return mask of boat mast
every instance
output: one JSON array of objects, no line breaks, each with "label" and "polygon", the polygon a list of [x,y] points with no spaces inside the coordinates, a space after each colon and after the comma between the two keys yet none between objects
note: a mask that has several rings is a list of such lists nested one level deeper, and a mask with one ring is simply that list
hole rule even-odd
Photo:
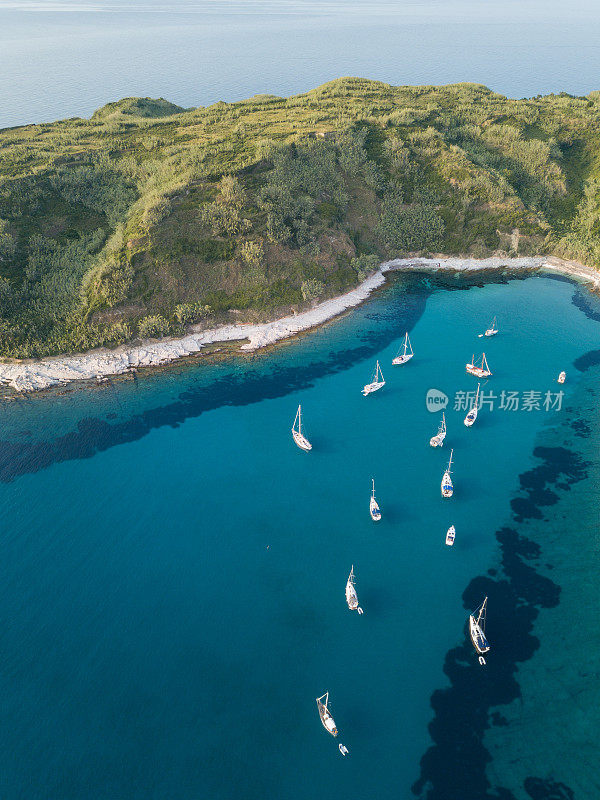
[{"label": "boat mast", "polygon": [[453,450],[452,448],[451,452],[448,466],[447,471],[449,474],[451,471],[451,467],[453,454]]},{"label": "boat mast", "polygon": [[372,479],[372,498],[375,499],[374,481],[374,479]]},{"label": "boat mast", "polygon": [[[480,608],[476,623],[484,632],[485,624],[485,616],[487,601],[487,596],[486,596]],[[480,623],[483,617],[483,621],[480,625]]]},{"label": "boat mast", "polygon": [[476,395],[475,399],[474,406],[477,410],[478,407],[478,402],[479,394],[480,384],[478,383]]},{"label": "boat mast", "polygon": [[299,405],[297,414],[298,420],[298,433],[301,434],[301,405]]}]

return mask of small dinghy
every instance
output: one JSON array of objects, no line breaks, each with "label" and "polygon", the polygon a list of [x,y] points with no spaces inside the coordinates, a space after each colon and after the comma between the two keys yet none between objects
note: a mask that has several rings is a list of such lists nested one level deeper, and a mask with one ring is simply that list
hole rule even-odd
[{"label": "small dinghy", "polygon": [[452,497],[453,493],[453,484],[451,478],[451,470],[452,462],[453,450],[451,450],[448,466],[445,472],[444,472],[441,484],[441,493],[443,498],[448,498]]},{"label": "small dinghy", "polygon": [[496,317],[494,318],[491,325],[483,334],[479,334],[479,338],[484,337],[490,337],[496,335],[499,331],[498,332]]},{"label": "small dinghy", "polygon": [[437,434],[430,439],[430,446],[433,447],[443,446],[443,443],[446,436],[446,430],[445,415],[443,412],[442,419]]},{"label": "small dinghy", "polygon": [[363,387],[362,392],[363,396],[367,396],[369,394],[377,391],[385,385],[385,381],[383,377],[378,360],[376,364],[376,369],[374,373],[372,381],[368,384]]},{"label": "small dinghy", "polygon": [[334,737],[338,735],[338,731],[333,718],[328,708],[328,691],[323,695],[316,699],[319,715],[322,723],[327,732],[334,736]]},{"label": "small dinghy", "polygon": [[377,521],[381,520],[381,512],[378,504],[375,498],[374,479],[372,481],[372,494],[370,499],[370,503],[369,507],[370,515],[373,521]]},{"label": "small dinghy", "polygon": [[478,384],[477,389],[475,400],[473,405],[466,416],[464,420],[464,426],[471,427],[477,419],[479,403],[479,394],[480,384]]},{"label": "small dinghy", "polygon": [[360,616],[364,613],[360,605],[359,607],[357,594],[355,586],[355,578],[352,565],[351,571],[348,578],[345,591],[346,602],[350,610],[356,610]]},{"label": "small dinghy", "polygon": [[485,665],[486,661],[482,656],[490,650],[490,645],[485,634],[485,623],[487,603],[488,598],[486,596],[482,605],[471,614],[469,618],[469,630],[472,643],[479,657],[479,663]]},{"label": "small dinghy", "polygon": [[344,756],[346,756],[349,752],[347,747],[341,743],[339,743],[339,747],[340,753]]},{"label": "small dinghy", "polygon": [[449,546],[453,546],[455,540],[456,530],[455,532],[455,527],[453,524],[448,530],[446,535],[445,544]]},{"label": "small dinghy", "polygon": [[302,433],[301,405],[299,405],[292,429],[292,433],[294,441],[299,448],[305,451],[309,451],[312,449],[312,445]]},{"label": "small dinghy", "polygon": [[398,352],[397,356],[392,360],[392,365],[400,365],[404,364],[412,358],[414,354],[410,340],[407,332],[406,332],[403,344]]},{"label": "small dinghy", "polygon": [[477,377],[482,378],[490,377],[492,374],[489,368],[486,358],[485,353],[482,353],[481,364],[476,364],[474,354],[472,357],[472,361],[466,364],[466,372]]},{"label": "small dinghy", "polygon": [[561,384],[562,384],[565,382],[566,378],[566,373],[565,371],[561,371],[557,379],[557,382]]}]

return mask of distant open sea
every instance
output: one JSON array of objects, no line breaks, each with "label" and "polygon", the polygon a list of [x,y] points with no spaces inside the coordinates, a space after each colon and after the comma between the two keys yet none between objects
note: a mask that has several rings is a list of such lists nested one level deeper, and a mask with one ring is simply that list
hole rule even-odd
[{"label": "distant open sea", "polygon": [[[396,277],[364,305],[319,329],[255,355],[181,366],[108,383],[29,397],[0,405],[0,506],[2,510],[0,576],[0,796],[5,800],[232,800],[342,800],[347,797],[446,800],[592,800],[599,772],[593,743],[600,719],[596,662],[598,650],[598,402],[600,398],[600,301],[570,281],[538,277],[488,283]],[[493,377],[484,385],[487,401],[473,429],[464,428],[459,392],[475,391],[476,380],[465,374],[465,363],[484,341],[476,336],[497,314],[501,334],[484,342]],[[480,667],[466,635],[467,614],[489,595],[487,667]],[[432,387],[448,395],[446,446],[429,448],[441,415],[427,411],[425,396]],[[314,699],[328,690],[340,738],[329,737],[320,724]],[[290,429],[299,402],[313,452],[303,453],[292,442]],[[343,587],[353,564],[363,617],[347,610]],[[442,501],[439,481],[454,447],[454,498]],[[379,358],[387,384],[367,399],[360,392]],[[390,366],[407,329],[416,355],[405,367]],[[375,525],[367,514],[372,476],[384,517]],[[519,398],[520,408],[501,408],[503,391]],[[557,373],[564,368],[568,378],[557,408]],[[450,523],[457,527],[455,547],[443,544]],[[350,756],[340,757],[338,740],[349,748]],[[548,391],[555,407],[543,409]]]},{"label": "distant open sea", "polygon": [[442,84],[464,81],[482,83],[499,92],[516,97],[563,91],[582,95],[600,87],[600,4],[595,0],[575,0],[566,4],[551,0],[380,0],[182,0],[166,2],[159,0],[0,0],[0,127],[78,116],[89,116],[97,107],[125,96],[161,96],[186,107],[243,99],[258,93],[285,95],[306,91],[326,81],[349,74],[396,84]]}]

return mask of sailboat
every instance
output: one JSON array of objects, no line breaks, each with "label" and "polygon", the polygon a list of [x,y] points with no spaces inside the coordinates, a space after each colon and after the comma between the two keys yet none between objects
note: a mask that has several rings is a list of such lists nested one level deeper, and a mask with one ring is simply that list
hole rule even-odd
[{"label": "sailboat", "polygon": [[294,441],[299,448],[306,451],[310,451],[312,449],[312,445],[302,433],[301,405],[299,405],[292,429],[292,433]]},{"label": "sailboat", "polygon": [[497,327],[497,321],[495,316],[491,325],[483,334],[479,334],[480,339],[482,336],[486,337],[490,337],[496,335],[499,331]]},{"label": "sailboat", "polygon": [[477,419],[478,412],[479,398],[479,394],[480,384],[478,384],[477,389],[475,400],[473,405],[466,416],[464,420],[464,426],[471,427]]},{"label": "sailboat", "polygon": [[363,387],[362,392],[363,396],[367,396],[369,394],[379,390],[385,385],[385,381],[383,377],[378,360],[376,364],[376,369],[374,373],[372,381],[368,384]]},{"label": "sailboat", "polygon": [[446,535],[445,544],[449,546],[453,546],[455,539],[456,532],[455,527],[453,524],[448,530]]},{"label": "sailboat", "polygon": [[373,521],[377,521],[381,520],[381,512],[378,504],[375,498],[374,479],[372,479],[372,494],[370,500],[369,511],[370,509],[370,515]]},{"label": "sailboat", "polygon": [[486,357],[484,352],[481,359],[481,365],[476,365],[474,354],[472,357],[472,361],[466,364],[466,372],[480,378],[490,377],[492,374],[489,368]]},{"label": "sailboat", "polygon": [[397,356],[393,359],[392,364],[395,365],[401,365],[407,362],[413,357],[414,353],[410,341],[409,337],[408,332],[406,332],[403,344],[398,352]]},{"label": "sailboat", "polygon": [[490,645],[485,635],[485,622],[487,603],[488,598],[486,596],[481,606],[472,613],[469,618],[469,630],[471,639],[474,647],[479,656],[479,661],[483,666],[486,662],[482,655],[490,650]]},{"label": "sailboat", "polygon": [[[333,718],[328,708],[328,702],[329,696],[327,691],[324,695],[316,699],[319,715],[322,723],[326,730],[334,737],[338,735],[338,731]],[[323,698],[325,698],[325,702],[323,703]]]},{"label": "sailboat", "polygon": [[562,384],[565,382],[566,378],[566,373],[565,371],[561,371],[558,377],[557,382]]},{"label": "sailboat", "polygon": [[358,599],[355,587],[355,578],[352,565],[351,571],[348,578],[345,591],[346,600],[349,610],[356,610],[361,615],[363,614],[363,610],[358,604]]},{"label": "sailboat", "polygon": [[445,472],[444,472],[441,484],[441,491],[442,497],[447,498],[452,497],[453,493],[453,486],[451,478],[451,468],[452,462],[453,450],[451,450],[448,466]]},{"label": "sailboat", "polygon": [[430,446],[433,447],[443,446],[443,443],[446,436],[446,430],[445,415],[443,412],[442,419],[437,434],[430,439]]}]

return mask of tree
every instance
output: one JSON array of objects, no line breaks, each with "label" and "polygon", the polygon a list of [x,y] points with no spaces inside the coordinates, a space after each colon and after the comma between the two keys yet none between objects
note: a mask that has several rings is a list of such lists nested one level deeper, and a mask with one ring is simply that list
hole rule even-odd
[{"label": "tree", "polygon": [[169,332],[169,323],[162,315],[148,315],[138,322],[138,333],[141,338],[158,338],[167,335]]},{"label": "tree", "polygon": [[0,261],[7,261],[12,259],[16,250],[16,242],[13,236],[9,231],[7,222],[0,218]]},{"label": "tree", "polygon": [[314,300],[318,299],[323,294],[325,287],[322,282],[314,279],[310,279],[302,282],[301,289],[302,295],[305,301]]}]

